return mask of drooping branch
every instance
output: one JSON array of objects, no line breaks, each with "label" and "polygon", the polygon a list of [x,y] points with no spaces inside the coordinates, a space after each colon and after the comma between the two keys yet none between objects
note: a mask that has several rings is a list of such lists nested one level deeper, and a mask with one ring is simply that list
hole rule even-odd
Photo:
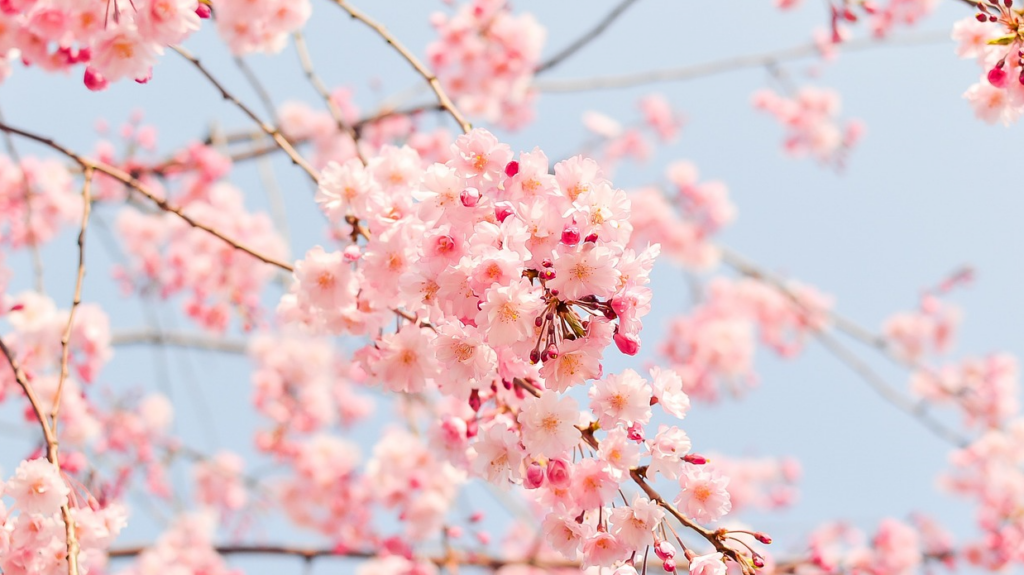
[{"label": "drooping branch", "polygon": [[51,139],[10,126],[0,121],[0,130],[21,136],[44,145],[64,155],[78,164],[84,169],[91,169],[109,176],[125,184],[151,201],[162,210],[174,214],[191,226],[204,231],[220,239],[234,248],[244,252],[264,262],[289,272],[294,271],[291,265],[257,251],[223,234],[215,229],[201,223],[184,213],[181,209],[170,204],[150,190],[133,176],[115,167],[89,159],[74,152]]},{"label": "drooping branch", "polygon": [[144,329],[128,330],[113,332],[111,339],[111,345],[118,347],[125,347],[143,345],[154,345],[203,350],[235,354],[244,354],[247,350],[247,343],[242,340],[230,339],[199,333],[173,332]]},{"label": "drooping branch", "polygon": [[300,64],[309,82],[324,101],[339,130],[349,136],[353,143],[356,154],[362,164],[366,166],[367,162],[359,146],[359,132],[344,119],[342,112],[332,97],[326,85],[316,72],[302,31],[295,31],[293,35],[296,51],[300,60]]},{"label": "drooping branch", "polygon": [[[820,47],[812,43],[765,53],[732,57],[694,65],[632,73],[586,78],[537,80],[533,85],[542,92],[567,93],[593,90],[626,88],[656,83],[691,80],[745,69],[760,68],[782,62],[796,60],[820,55]],[[895,36],[887,39],[861,38],[844,42],[837,47],[837,51],[844,52],[862,51],[879,47],[917,46],[949,41],[949,31],[937,31],[903,36]]]},{"label": "drooping branch", "polygon": [[225,88],[194,55],[178,46],[171,46],[172,49],[194,65],[221,94],[222,98],[231,102],[258,125],[261,130],[273,139],[278,146],[288,155],[294,165],[301,167],[314,182],[319,182],[319,173],[297,151],[278,129],[266,123],[247,106]]},{"label": "drooping branch", "polygon": [[85,273],[85,238],[89,222],[92,198],[90,192],[93,176],[93,168],[85,167],[83,188],[81,194],[83,206],[81,225],[77,240],[78,256],[78,261],[75,286],[67,323],[61,337],[61,359],[58,386],[52,401],[52,407],[50,413],[51,424],[56,431],[63,388],[68,375],[68,366],[70,354],[70,340],[77,309],[81,302],[82,289]]},{"label": "drooping branch", "polygon": [[[40,401],[21,366],[2,338],[0,338],[0,353],[4,356],[14,375],[15,380],[26,396],[41,428],[46,446],[46,457],[56,470],[57,474],[61,476],[61,470],[59,462],[59,445],[56,432],[56,427],[49,422]],[[70,495],[61,503],[61,514],[65,525],[65,529],[68,570],[68,575],[79,575],[78,563],[79,545],[76,534],[76,524],[71,514]]]},{"label": "drooping branch", "polygon": [[345,11],[353,18],[362,22],[374,30],[406,60],[412,65],[428,84],[437,97],[439,103],[456,121],[464,133],[468,133],[471,129],[471,125],[458,110],[450,98],[443,89],[437,76],[424,65],[402,44],[382,25],[353,7],[345,0],[331,0]]},{"label": "drooping branch", "polygon": [[548,59],[537,66],[534,74],[540,74],[545,72],[558,65],[580,50],[599,36],[637,0],[622,0],[619,4],[614,7],[596,26],[583,34],[576,40]]}]

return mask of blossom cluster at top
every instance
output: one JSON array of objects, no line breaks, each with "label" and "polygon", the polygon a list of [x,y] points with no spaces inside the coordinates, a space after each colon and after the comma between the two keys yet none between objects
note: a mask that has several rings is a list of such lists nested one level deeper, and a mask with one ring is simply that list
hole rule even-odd
[{"label": "blossom cluster at top", "polygon": [[255,51],[276,52],[282,49],[290,33],[300,28],[310,16],[311,7],[308,0],[269,0],[258,2],[243,0],[218,0],[213,8],[208,0],[11,0],[0,6],[0,55],[4,63],[0,75],[5,76],[10,72],[9,62],[15,58],[48,71],[67,71],[81,64],[85,65],[84,83],[91,90],[102,90],[111,83],[128,78],[144,84],[152,77],[152,68],[168,46],[177,44],[199,29],[201,20],[215,16],[217,30],[236,55]]}]

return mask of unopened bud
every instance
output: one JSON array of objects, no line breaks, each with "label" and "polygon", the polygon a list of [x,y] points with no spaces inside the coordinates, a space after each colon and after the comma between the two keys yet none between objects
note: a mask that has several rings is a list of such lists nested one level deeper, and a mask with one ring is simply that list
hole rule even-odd
[{"label": "unopened bud", "polygon": [[698,465],[703,465],[708,463],[708,459],[701,455],[697,454],[688,454],[683,457],[683,461],[691,464]]},{"label": "unopened bud", "polygon": [[643,427],[639,423],[635,422],[627,429],[627,436],[631,441],[641,442],[645,439]]},{"label": "unopened bud", "polygon": [[541,354],[539,350],[535,349],[530,352],[529,357],[531,364],[537,364],[541,359]]},{"label": "unopened bud", "polygon": [[630,356],[635,355],[640,351],[640,342],[638,337],[615,333],[612,338],[620,351],[625,354]]},{"label": "unopened bud", "polygon": [[499,222],[503,222],[510,216],[514,214],[512,207],[508,204],[502,203],[495,206],[495,214],[496,218]]},{"label": "unopened bud", "polygon": [[561,242],[566,245],[571,246],[577,245],[580,241],[581,233],[578,227],[571,225],[567,225],[563,230],[561,237]]},{"label": "unopened bud", "polygon": [[107,88],[109,82],[97,71],[92,67],[90,66],[85,68],[84,79],[84,85],[91,91],[101,91]]},{"label": "unopened bud", "polygon": [[571,471],[567,463],[561,459],[550,459],[547,465],[547,481],[554,487],[559,488],[568,486],[571,479]]},{"label": "unopened bud", "polygon": [[1003,88],[1006,86],[1007,74],[1005,70],[998,66],[988,71],[987,78],[990,84],[998,88]]},{"label": "unopened bud", "polygon": [[585,238],[585,242],[595,243],[598,239],[598,234],[595,232],[590,234]]},{"label": "unopened bud", "polygon": [[674,560],[670,558],[663,561],[663,567],[666,572],[676,572],[676,564]]},{"label": "unopened bud", "polygon": [[524,482],[524,487],[527,489],[536,489],[543,485],[545,478],[545,471],[537,462],[533,462],[528,466]]},{"label": "unopened bud", "polygon": [[478,412],[480,410],[482,403],[479,393],[479,389],[473,389],[470,394],[469,399],[469,405],[474,412]]},{"label": "unopened bud", "polygon": [[510,161],[506,166],[504,171],[505,171],[506,176],[510,177],[514,177],[519,171],[519,163],[516,161]]},{"label": "unopened bud", "polygon": [[676,551],[673,545],[669,542],[665,540],[655,542],[654,551],[658,558],[664,561],[671,559],[676,555]]},{"label": "unopened bud", "polygon": [[202,19],[208,19],[212,16],[212,11],[209,5],[200,2],[196,8],[195,13]]},{"label": "unopened bud", "polygon": [[463,190],[460,194],[461,203],[466,207],[474,207],[478,204],[480,197],[480,192],[475,188],[470,187]]},{"label": "unopened bud", "polygon": [[758,541],[763,544],[768,545],[772,543],[772,538],[768,535],[762,532],[754,532],[754,538]]},{"label": "unopened bud", "polygon": [[755,567],[760,568],[762,568],[766,565],[762,556],[756,553],[753,557],[753,563]]}]

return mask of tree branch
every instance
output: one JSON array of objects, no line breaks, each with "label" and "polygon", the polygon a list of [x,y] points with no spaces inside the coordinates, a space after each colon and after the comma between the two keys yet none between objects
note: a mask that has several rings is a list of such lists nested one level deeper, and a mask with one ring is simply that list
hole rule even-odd
[{"label": "tree branch", "polygon": [[623,0],[611,10],[594,28],[587,31],[571,44],[540,64],[535,70],[535,74],[540,74],[545,72],[558,65],[598,37],[623,13],[638,0]]},{"label": "tree branch", "polygon": [[115,331],[111,338],[111,345],[118,347],[124,347],[142,345],[158,345],[212,351],[235,354],[245,354],[247,350],[247,342],[241,340],[229,339],[198,333],[168,332],[146,329]]},{"label": "tree branch", "polygon": [[374,30],[404,58],[409,62],[426,81],[435,94],[439,103],[456,121],[464,133],[468,133],[472,129],[471,125],[457,109],[442,87],[436,75],[428,69],[383,26],[366,15],[352,7],[346,0],[331,0],[350,15],[354,19],[359,20]]}]

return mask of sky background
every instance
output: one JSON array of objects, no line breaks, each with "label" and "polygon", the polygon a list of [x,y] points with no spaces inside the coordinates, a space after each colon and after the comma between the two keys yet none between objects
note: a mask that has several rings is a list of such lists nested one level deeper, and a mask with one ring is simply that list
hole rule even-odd
[{"label": "sky background", "polygon": [[[951,40],[912,45],[884,45],[840,56],[826,67],[811,59],[781,64],[793,83],[836,88],[843,96],[843,118],[862,118],[868,131],[841,174],[808,160],[789,159],[781,153],[782,129],[772,117],[751,109],[750,94],[773,83],[766,70],[753,68],[687,81],[623,89],[540,95],[536,122],[518,133],[495,131],[517,151],[539,146],[555,159],[574,153],[589,136],[580,121],[583,110],[594,110],[627,122],[637,117],[636,99],[652,92],[662,93],[687,119],[678,142],[658,149],[648,164],[623,166],[614,176],[615,186],[626,188],[662,181],[665,165],[680,158],[695,161],[704,179],[724,180],[739,211],[738,220],[721,234],[720,241],[766,268],[804,281],[835,297],[838,311],[875,331],[894,311],[914,309],[922,291],[966,263],[977,270],[977,282],[950,298],[966,311],[953,357],[1008,351],[1019,356],[1024,346],[1024,282],[1022,198],[1015,173],[1004,168],[1022,142],[1019,127],[989,126],[977,120],[962,94],[980,73],[973,62],[956,60]],[[915,509],[929,511],[959,537],[974,533],[971,507],[938,491],[935,477],[945,466],[950,446],[880,399],[863,381],[814,343],[797,361],[780,361],[767,351],[758,353],[759,387],[740,400],[696,406],[682,424],[698,450],[738,455],[798,457],[804,468],[799,504],[783,514],[743,516],[746,521],[773,534],[780,550],[800,547],[800,537],[826,519],[841,518],[871,529],[882,517],[904,518]],[[689,65],[808,44],[812,29],[828,23],[823,3],[812,2],[795,12],[779,13],[769,2],[699,3],[640,0],[595,42],[545,75],[545,79],[568,79]],[[163,56],[149,85],[120,82],[104,93],[91,93],[74,77],[51,76],[20,67],[0,88],[0,109],[11,124],[54,137],[75,150],[92,150],[97,117],[120,126],[136,108],[159,130],[161,151],[204,136],[213,121],[230,130],[252,125],[174,53]],[[210,453],[224,447],[251,454],[251,430],[257,418],[245,409],[251,396],[247,360],[202,352],[124,348],[102,374],[103,385],[168,390],[178,409],[177,429],[188,444]],[[349,85],[363,111],[371,111],[380,97],[416,86],[422,79],[382,41],[328,2],[313,0],[314,14],[306,33],[317,70],[329,86]],[[105,306],[116,330],[146,326],[145,305],[123,301],[107,271],[114,259],[96,227],[90,233],[85,299]],[[553,54],[594,25],[616,2],[594,0],[557,2],[522,1],[515,10],[532,12],[548,29],[545,55]],[[278,157],[273,170],[288,202],[290,240],[297,254],[326,239],[305,176]],[[645,322],[646,351],[637,359],[611,354],[610,370],[642,366],[671,316],[689,307],[681,271],[663,262],[654,276],[654,309]],[[434,36],[427,15],[444,7],[440,1],[364,1],[358,4],[421,56]],[[276,101],[303,100],[319,106],[320,100],[304,80],[291,45],[280,56],[246,58]],[[184,44],[226,85],[264,116],[258,100],[209,26]],[[71,301],[75,253],[73,233],[64,234],[45,249],[47,287],[61,308]],[[960,2],[945,0],[934,15],[913,29],[894,32],[908,38],[947,33],[954,21],[971,14]],[[10,471],[25,454],[37,429],[18,433],[5,425],[0,431],[0,468]],[[255,168],[245,165],[232,173],[251,210],[267,208]],[[139,509],[120,543],[151,541],[159,524]],[[909,374],[852,343],[893,385],[904,389]],[[148,304],[166,328],[193,329],[172,304]],[[31,286],[27,256],[11,255],[14,293]],[[268,573],[297,561],[264,559],[234,561],[254,573]],[[314,543],[316,539],[268,523],[267,537]],[[465,496],[472,506],[501,511],[483,490],[474,487]],[[9,402],[0,413],[4,422],[19,416]],[[24,156],[40,151],[23,140],[17,145]],[[356,437],[369,438],[379,429],[369,426]],[[331,562],[320,562],[314,569],[327,573]],[[109,209],[97,215],[111,224]]]}]

